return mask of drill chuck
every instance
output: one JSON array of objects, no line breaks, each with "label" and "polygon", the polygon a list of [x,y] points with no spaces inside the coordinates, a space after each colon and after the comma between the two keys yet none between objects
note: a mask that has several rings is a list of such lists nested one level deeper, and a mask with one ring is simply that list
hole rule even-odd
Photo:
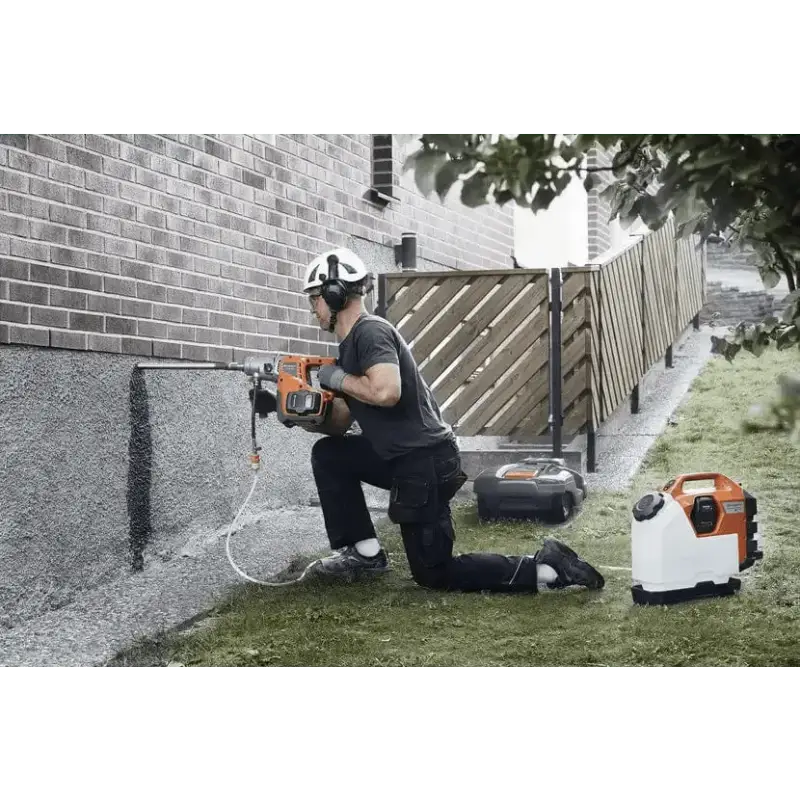
[{"label": "drill chuck", "polygon": [[241,366],[243,371],[248,375],[257,377],[261,379],[269,380],[272,379],[276,380],[277,378],[274,374],[273,366],[270,362],[265,362],[260,358],[247,356]]}]

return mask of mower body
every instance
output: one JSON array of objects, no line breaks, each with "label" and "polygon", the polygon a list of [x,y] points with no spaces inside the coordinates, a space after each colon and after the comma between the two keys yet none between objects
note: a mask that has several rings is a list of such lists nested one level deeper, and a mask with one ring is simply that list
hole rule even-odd
[{"label": "mower body", "polygon": [[[716,597],[734,594],[741,586],[740,573],[762,557],[756,519],[757,501],[737,483],[720,474],[704,473],[680,476],[659,491],[646,494],[633,506],[631,527],[632,593],[634,602],[640,604],[669,604],[702,597]],[[714,488],[684,489],[685,482],[714,480]]]},{"label": "mower body", "polygon": [[586,496],[586,485],[583,476],[575,470],[568,468],[562,459],[548,459],[531,457],[520,462],[482,471],[473,482],[473,490],[477,498],[478,516],[481,521],[504,519],[528,519],[543,518],[561,522],[566,521],[572,513],[581,507]]}]

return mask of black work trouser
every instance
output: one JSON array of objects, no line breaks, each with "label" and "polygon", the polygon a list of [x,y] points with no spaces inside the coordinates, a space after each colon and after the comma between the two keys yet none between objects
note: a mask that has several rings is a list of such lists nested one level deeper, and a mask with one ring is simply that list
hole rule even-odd
[{"label": "black work trouser", "polygon": [[412,575],[416,583],[429,588],[465,591],[537,592],[536,567],[531,558],[485,553],[453,555],[455,533],[449,503],[466,478],[461,468],[461,458],[455,441],[450,440],[396,459],[382,460],[364,436],[324,436],[313,445],[311,462],[331,548],[338,549],[375,536],[375,531],[365,500],[361,483],[365,483],[390,491],[389,518],[399,526]]}]

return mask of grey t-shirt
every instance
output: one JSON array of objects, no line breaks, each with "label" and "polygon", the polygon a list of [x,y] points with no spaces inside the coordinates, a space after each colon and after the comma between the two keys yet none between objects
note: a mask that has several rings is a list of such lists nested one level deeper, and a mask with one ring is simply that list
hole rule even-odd
[{"label": "grey t-shirt", "polygon": [[393,407],[380,407],[364,403],[348,395],[344,395],[352,416],[379,456],[387,460],[402,455],[413,449],[430,446],[454,437],[451,426],[445,422],[432,392],[425,382],[404,339],[391,323],[381,317],[364,314],[356,323],[339,345],[338,364],[349,374],[363,376],[369,368],[379,363],[399,364],[401,380],[401,398]]}]

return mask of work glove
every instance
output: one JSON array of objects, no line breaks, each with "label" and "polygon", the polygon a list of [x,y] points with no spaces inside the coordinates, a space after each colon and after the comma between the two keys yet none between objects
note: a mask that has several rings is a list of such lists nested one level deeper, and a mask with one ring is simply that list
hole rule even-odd
[{"label": "work glove", "polygon": [[[256,412],[262,419],[277,410],[277,398],[270,392],[263,389],[256,390],[255,407]],[[252,406],[253,403],[253,396],[254,388],[249,389],[249,399]]]},{"label": "work glove", "polygon": [[343,383],[347,373],[340,367],[336,365],[325,364],[319,368],[318,373],[319,382],[322,387],[337,392],[342,392]]}]

